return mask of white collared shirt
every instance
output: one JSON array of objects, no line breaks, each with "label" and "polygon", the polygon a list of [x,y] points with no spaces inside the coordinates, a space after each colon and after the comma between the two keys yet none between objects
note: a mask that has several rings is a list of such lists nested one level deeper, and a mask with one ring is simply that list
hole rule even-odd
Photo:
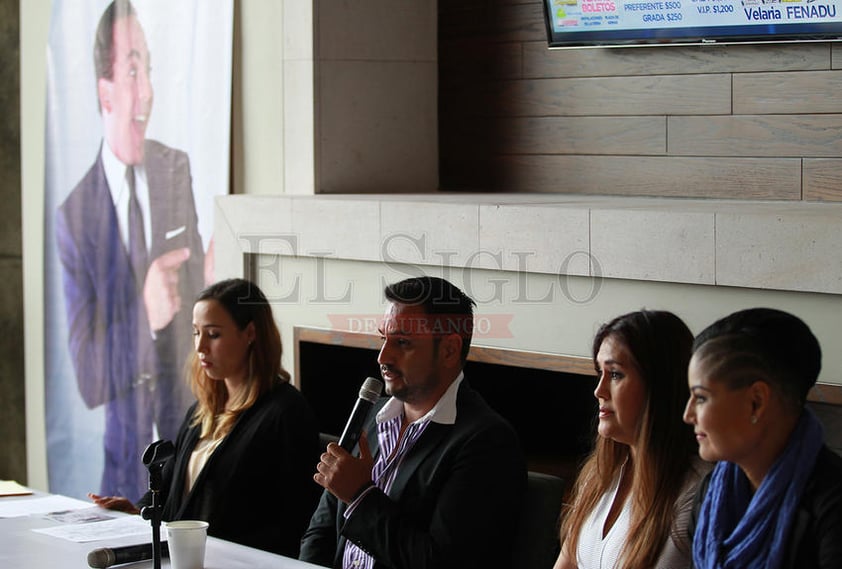
[{"label": "white collared shirt", "polygon": [[[119,158],[112,152],[107,142],[103,140],[101,155],[106,178],[117,215],[120,234],[124,244],[128,251],[129,241],[128,211],[130,194],[126,176],[127,165],[121,162]],[[144,230],[147,252],[151,247],[151,224],[149,191],[144,164],[134,165],[135,177],[135,189],[143,216]]]}]

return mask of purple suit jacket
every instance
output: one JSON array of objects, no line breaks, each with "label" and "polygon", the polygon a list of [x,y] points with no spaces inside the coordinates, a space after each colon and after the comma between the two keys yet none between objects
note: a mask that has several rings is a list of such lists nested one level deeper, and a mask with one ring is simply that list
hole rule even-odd
[{"label": "purple suit jacket", "polygon": [[179,270],[179,288],[183,307],[169,325],[152,338],[143,304],[137,292],[128,254],[120,236],[116,214],[100,156],[59,208],[56,219],[56,236],[63,273],[63,284],[69,330],[69,346],[80,393],[89,409],[106,404],[105,447],[105,465],[100,492],[106,495],[118,495],[137,500],[148,486],[148,476],[140,460],[143,450],[152,440],[154,423],[160,438],[174,439],[187,407],[192,400],[184,378],[184,365],[191,349],[192,301],[203,286],[204,249],[198,230],[188,155],[150,140],[145,145],[145,165],[150,196],[151,230],[150,261],[170,250],[188,246],[192,254]]}]

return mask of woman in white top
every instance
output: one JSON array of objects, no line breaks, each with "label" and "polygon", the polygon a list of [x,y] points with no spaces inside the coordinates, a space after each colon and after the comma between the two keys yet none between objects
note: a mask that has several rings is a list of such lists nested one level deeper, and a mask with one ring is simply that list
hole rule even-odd
[{"label": "woman in white top", "polygon": [[682,421],[686,392],[687,371],[693,337],[686,325],[674,314],[662,311],[639,311],[617,317],[600,328],[593,342],[593,358],[599,381],[594,394],[599,403],[598,434],[594,450],[581,469],[573,490],[572,502],[564,507],[561,532],[561,552],[553,569],[682,569],[691,567],[688,525],[696,486],[707,470],[696,457],[693,432]]}]

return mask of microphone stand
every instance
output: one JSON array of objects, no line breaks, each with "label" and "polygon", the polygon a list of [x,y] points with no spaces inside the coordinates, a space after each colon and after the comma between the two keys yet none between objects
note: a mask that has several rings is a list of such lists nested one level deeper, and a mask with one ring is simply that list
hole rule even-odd
[{"label": "microphone stand", "polygon": [[142,508],[141,513],[142,518],[150,521],[152,529],[153,563],[154,569],[161,569],[161,563],[162,553],[161,548],[160,529],[163,506],[161,499],[161,491],[163,484],[163,469],[166,462],[174,453],[173,444],[169,441],[155,441],[148,446],[143,455],[143,462],[149,470],[149,489],[151,496],[151,504]]},{"label": "microphone stand", "polygon": [[143,507],[141,511],[142,518],[151,522],[152,532],[153,562],[154,569],[161,569],[161,549],[160,530],[162,511],[162,506],[160,502],[160,471],[155,474],[150,469],[150,482],[149,487],[152,500],[151,505]]}]

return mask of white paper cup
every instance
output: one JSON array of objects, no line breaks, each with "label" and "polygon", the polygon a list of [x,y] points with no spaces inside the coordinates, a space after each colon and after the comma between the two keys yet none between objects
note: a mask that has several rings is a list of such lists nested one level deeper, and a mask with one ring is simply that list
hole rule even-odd
[{"label": "white paper cup", "polygon": [[180,520],[182,521],[165,522],[169,552],[171,569],[203,569],[208,523],[204,521],[190,520]]}]

